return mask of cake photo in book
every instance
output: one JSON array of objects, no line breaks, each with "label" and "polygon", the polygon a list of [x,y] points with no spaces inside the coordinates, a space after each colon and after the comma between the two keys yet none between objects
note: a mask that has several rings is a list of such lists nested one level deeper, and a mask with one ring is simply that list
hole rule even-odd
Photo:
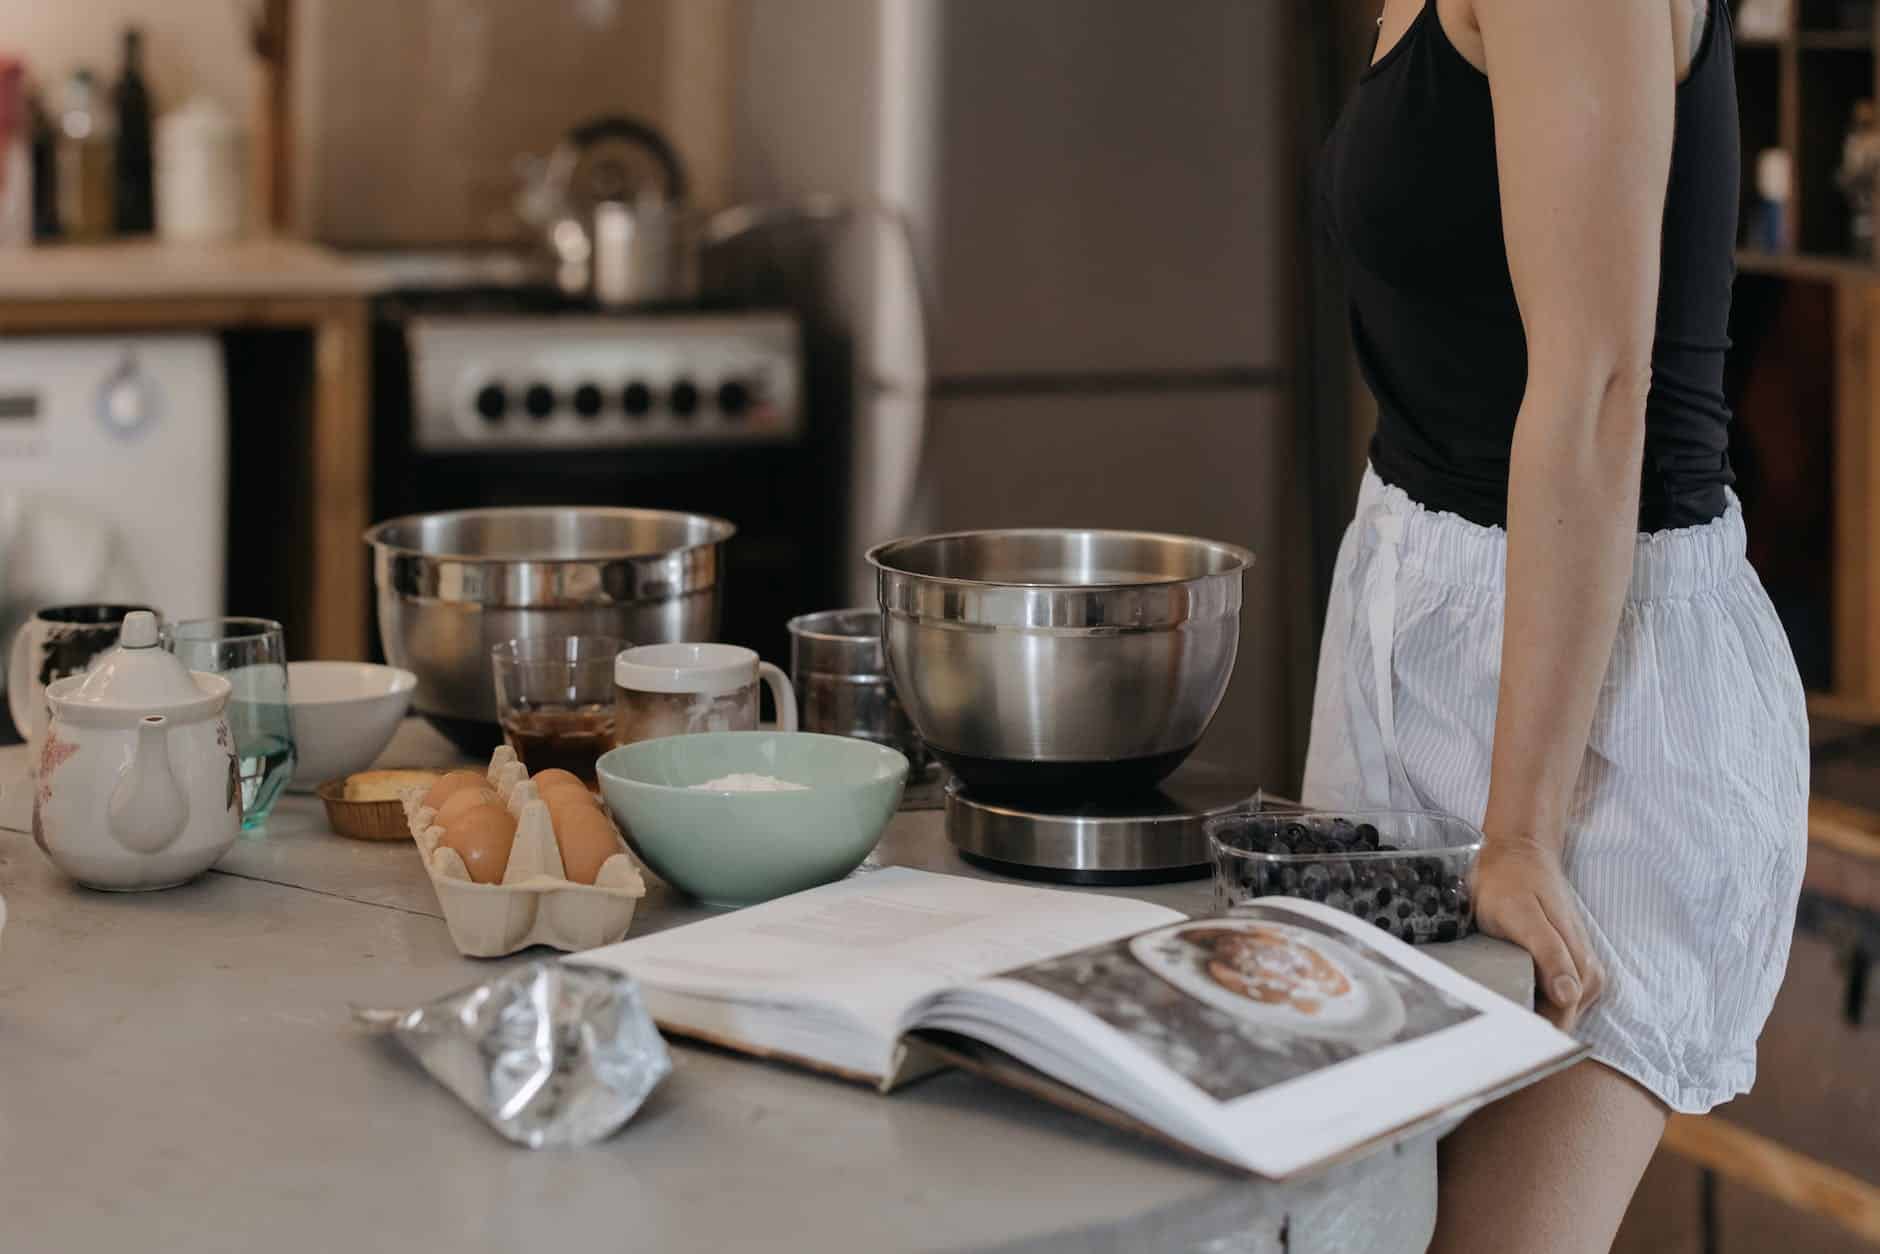
[{"label": "cake photo in book", "polygon": [[1390,1045],[1410,1041],[1476,1018],[1480,1012],[1410,973],[1356,932],[1338,931],[1295,912],[1254,905],[1239,908],[1232,916],[1181,924],[1032,965],[1007,976],[1077,1004],[1166,1067],[1218,1101],[1241,1097]]}]

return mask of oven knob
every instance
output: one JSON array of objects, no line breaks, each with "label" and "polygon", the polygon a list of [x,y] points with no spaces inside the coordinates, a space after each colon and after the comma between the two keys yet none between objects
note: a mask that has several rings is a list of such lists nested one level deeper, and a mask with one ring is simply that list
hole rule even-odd
[{"label": "oven knob", "polygon": [[543,420],[551,416],[556,406],[556,398],[552,389],[545,384],[537,383],[528,387],[524,395],[524,408],[532,419]]},{"label": "oven knob", "polygon": [[645,383],[634,382],[627,385],[622,391],[622,408],[629,417],[638,418],[643,417],[652,409],[653,397],[651,390]]},{"label": "oven knob", "polygon": [[720,384],[717,393],[717,401],[720,411],[726,418],[735,419],[742,418],[749,410],[752,398],[749,386],[743,382],[736,380],[728,380]]},{"label": "oven knob", "polygon": [[690,380],[682,379],[675,382],[671,387],[668,398],[668,403],[673,416],[680,418],[690,418],[696,411],[699,401],[698,388]]},{"label": "oven knob", "polygon": [[504,388],[497,384],[489,384],[482,387],[476,394],[474,402],[477,413],[487,422],[498,422],[506,415],[508,407],[508,397]]},{"label": "oven knob", "polygon": [[578,386],[574,391],[572,397],[573,408],[578,415],[586,419],[592,419],[599,416],[603,403],[602,392],[598,386],[589,383]]}]

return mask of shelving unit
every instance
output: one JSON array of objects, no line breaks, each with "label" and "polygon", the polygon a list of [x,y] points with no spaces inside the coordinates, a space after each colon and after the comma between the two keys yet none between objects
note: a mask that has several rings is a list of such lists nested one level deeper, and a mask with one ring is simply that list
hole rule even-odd
[{"label": "shelving unit", "polygon": [[1779,37],[1737,40],[1737,73],[1743,153],[1742,218],[1747,227],[1756,194],[1756,155],[1780,147],[1792,156],[1793,186],[1778,251],[1739,250],[1729,387],[1737,421],[1731,445],[1750,519],[1752,555],[1783,615],[1809,686],[1841,698],[1880,703],[1880,434],[1869,434],[1880,415],[1880,265],[1852,257],[1848,204],[1835,179],[1856,102],[1880,97],[1880,28],[1870,11],[1859,28],[1848,29],[1846,0],[1795,0],[1792,30]]}]

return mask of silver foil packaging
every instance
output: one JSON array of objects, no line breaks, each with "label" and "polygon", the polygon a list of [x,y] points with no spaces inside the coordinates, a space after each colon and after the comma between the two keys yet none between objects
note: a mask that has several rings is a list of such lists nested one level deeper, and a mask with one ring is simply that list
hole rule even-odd
[{"label": "silver foil packaging", "polygon": [[355,1018],[365,1026],[390,1034],[442,1083],[506,1138],[532,1148],[581,1146],[605,1138],[625,1124],[672,1067],[669,1054],[632,980],[618,972],[539,960],[413,1009],[354,1009]]}]

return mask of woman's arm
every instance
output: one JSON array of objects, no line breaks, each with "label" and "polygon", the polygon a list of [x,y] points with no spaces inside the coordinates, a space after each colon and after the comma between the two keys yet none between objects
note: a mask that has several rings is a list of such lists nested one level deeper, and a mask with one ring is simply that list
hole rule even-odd
[{"label": "woman's arm", "polygon": [[1485,929],[1521,944],[1534,958],[1555,1018],[1568,1025],[1599,993],[1604,977],[1590,948],[1578,903],[1560,869],[1566,819],[1632,568],[1658,282],[1661,229],[1672,141],[1676,56],[1670,7],[1662,0],[1473,0],[1492,95],[1506,247],[1528,345],[1528,377],[1514,435],[1509,486],[1505,627],[1484,852],[1477,872],[1478,915]]}]

